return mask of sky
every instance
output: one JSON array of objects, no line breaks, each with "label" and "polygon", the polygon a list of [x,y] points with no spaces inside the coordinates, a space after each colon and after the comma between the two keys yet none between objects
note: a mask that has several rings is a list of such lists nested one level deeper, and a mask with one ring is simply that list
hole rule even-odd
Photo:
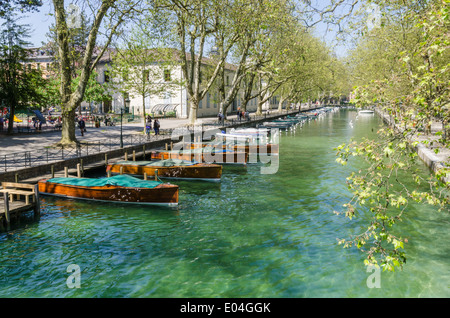
[{"label": "sky", "polygon": [[[46,33],[48,33],[49,28],[54,22],[53,10],[50,0],[43,0],[44,5],[41,7],[39,12],[28,12],[23,14],[20,23],[30,25],[31,33],[31,37],[27,40],[32,43],[32,47],[40,47],[43,42],[47,42]],[[323,23],[319,23],[315,25],[315,35],[320,38],[332,47],[338,57],[342,57],[345,56],[349,48],[349,44],[343,43],[336,41],[336,27],[329,24],[327,30],[327,24]],[[329,28],[335,29],[330,31]]]}]

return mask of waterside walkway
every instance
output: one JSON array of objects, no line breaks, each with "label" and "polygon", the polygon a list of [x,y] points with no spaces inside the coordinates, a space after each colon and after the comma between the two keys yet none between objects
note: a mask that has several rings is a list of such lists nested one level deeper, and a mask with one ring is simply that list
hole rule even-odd
[{"label": "waterside walkway", "polygon": [[[412,141],[418,141],[418,144],[415,150],[417,151],[418,155],[431,170],[435,172],[443,168],[450,167],[450,149],[444,147],[437,142],[439,136],[435,134],[442,131],[442,123],[438,122],[433,122],[429,134],[416,135],[412,137]],[[381,117],[386,124],[393,125],[394,121],[390,115],[383,112],[379,109],[376,109],[376,113]],[[450,174],[443,178],[446,183],[450,183]],[[394,124],[399,131],[405,129],[397,124]]]}]

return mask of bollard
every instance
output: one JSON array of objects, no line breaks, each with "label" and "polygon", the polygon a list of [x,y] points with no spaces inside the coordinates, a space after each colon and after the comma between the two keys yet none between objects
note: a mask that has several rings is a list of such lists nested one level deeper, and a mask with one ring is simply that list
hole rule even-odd
[{"label": "bollard", "polygon": [[125,151],[125,161],[129,160],[128,159],[128,153],[129,152]]},{"label": "bollard", "polygon": [[64,175],[67,179],[68,175],[68,167],[66,167],[68,166],[64,167]]},{"label": "bollard", "polygon": [[54,173],[55,175],[54,169],[54,165],[51,165],[51,175],[53,179],[54,177]]},{"label": "bollard", "polygon": [[109,165],[108,164],[108,158],[106,152],[105,154],[105,166]]},{"label": "bollard", "polygon": [[155,169],[155,181],[159,180],[158,179],[158,169]]},{"label": "bollard", "polygon": [[147,173],[144,173],[144,180],[147,180]]},{"label": "bollard", "polygon": [[81,172],[80,163],[77,163],[77,177],[80,178],[81,178]]},{"label": "bollard", "polygon": [[133,158],[133,161],[136,161],[136,157],[135,150],[133,150],[133,156],[132,154]]},{"label": "bollard", "polygon": [[120,169],[120,175],[124,174],[123,173],[123,166],[121,166]]}]

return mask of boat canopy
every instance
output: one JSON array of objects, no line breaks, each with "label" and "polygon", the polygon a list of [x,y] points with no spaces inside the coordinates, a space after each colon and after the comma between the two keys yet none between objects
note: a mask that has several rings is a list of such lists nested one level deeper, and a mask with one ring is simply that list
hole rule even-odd
[{"label": "boat canopy", "polygon": [[48,179],[47,182],[78,186],[89,187],[97,187],[110,185],[115,186],[134,188],[154,188],[163,182],[157,181],[148,181],[140,179],[127,175],[118,175],[113,177],[103,178],[56,178]]}]

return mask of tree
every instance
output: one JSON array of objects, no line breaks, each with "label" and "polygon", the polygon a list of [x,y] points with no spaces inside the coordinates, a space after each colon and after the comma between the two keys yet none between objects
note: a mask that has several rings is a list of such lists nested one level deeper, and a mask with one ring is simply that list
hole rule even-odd
[{"label": "tree", "polygon": [[[449,115],[449,45],[448,34],[450,29],[449,14],[449,2],[445,0],[388,3],[380,0],[381,8],[390,13],[382,22],[381,28],[368,31],[353,56],[358,59],[355,67],[358,85],[355,89],[354,101],[358,107],[365,107],[376,103],[380,111],[387,113],[392,120],[392,125],[380,129],[376,140],[366,140],[341,145],[336,148],[339,162],[345,165],[352,156],[363,157],[368,164],[368,168],[354,172],[347,178],[349,188],[354,196],[345,206],[345,215],[350,218],[355,217],[360,210],[370,211],[372,217],[364,232],[349,239],[343,239],[339,241],[345,247],[355,246],[367,255],[365,264],[382,266],[384,270],[392,271],[406,262],[405,244],[410,240],[403,237],[397,232],[395,226],[408,212],[407,206],[412,202],[436,205],[439,209],[448,211],[450,201],[446,191],[448,185],[444,178],[450,176],[450,170],[445,167],[437,170],[428,179],[421,177],[414,165],[418,157],[415,149],[420,143],[419,138],[425,134],[431,119],[448,121]],[[449,143],[442,133],[425,139],[426,144],[430,139],[442,149],[449,149]],[[371,50],[375,51],[374,59],[367,63],[369,58],[364,55]],[[364,69],[374,69],[372,77]]]},{"label": "tree", "polygon": [[[84,98],[84,94],[90,77],[98,62],[110,44],[119,27],[123,24],[125,17],[129,17],[130,12],[134,12],[140,1],[122,0],[102,0],[96,8],[89,5],[86,9],[92,7],[93,21],[89,28],[89,35],[86,42],[85,50],[80,61],[79,66],[80,72],[78,85],[73,89],[72,82],[73,66],[70,58],[71,54],[70,45],[70,27],[67,21],[67,15],[64,6],[64,0],[53,0],[55,15],[55,22],[57,38],[59,69],[61,80],[60,93],[61,91],[61,99],[62,131],[60,144],[72,144],[76,142],[75,133],[75,123],[74,119],[76,110],[80,105]],[[97,39],[103,25],[106,30],[104,35],[105,41],[102,46],[97,46]],[[103,23],[105,18],[109,19],[108,24]]]},{"label": "tree", "polygon": [[[129,96],[135,97],[140,96],[142,101],[142,112],[145,116],[145,100],[148,96],[162,94],[171,94],[180,85],[179,81],[171,75],[175,62],[175,54],[174,50],[159,48],[153,43],[156,41],[146,26],[139,24],[124,36],[120,46],[116,47],[112,55],[113,64],[109,70],[112,78],[110,88],[120,91],[124,97]],[[145,129],[145,120],[144,122],[144,131]]]},{"label": "tree", "polygon": [[11,134],[13,130],[14,117],[16,110],[22,109],[30,106],[34,103],[37,103],[42,97],[38,88],[42,85],[43,80],[40,72],[34,69],[25,68],[23,63],[28,59],[28,51],[24,48],[29,44],[24,40],[28,35],[29,30],[27,26],[17,24],[14,13],[6,16],[6,20],[2,25],[2,29],[0,35],[0,103],[9,107],[9,120],[7,133]]}]

